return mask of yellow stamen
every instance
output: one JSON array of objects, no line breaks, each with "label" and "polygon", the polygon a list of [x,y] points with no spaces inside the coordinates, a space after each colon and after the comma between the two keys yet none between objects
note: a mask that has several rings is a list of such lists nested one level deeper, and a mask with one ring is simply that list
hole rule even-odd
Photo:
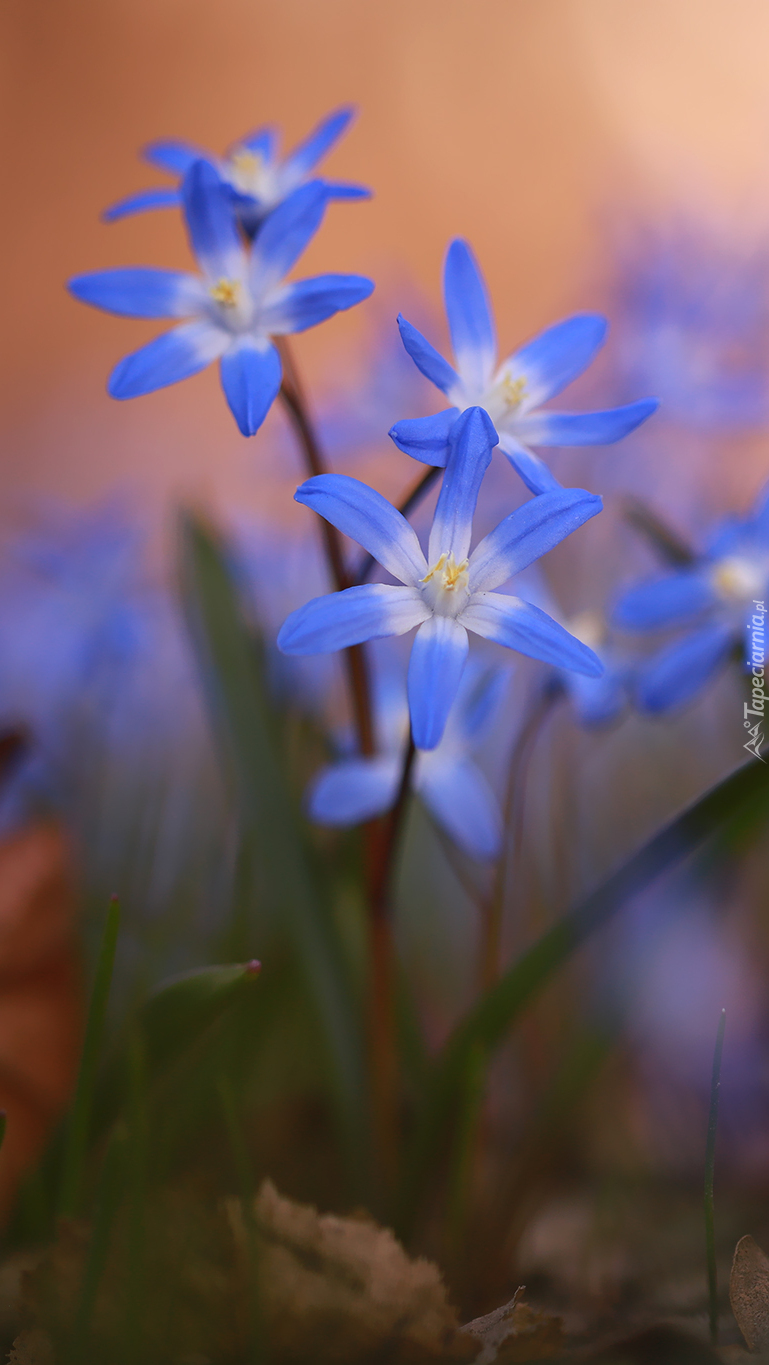
[{"label": "yellow stamen", "polygon": [[713,573],[713,584],[723,598],[741,600],[750,598],[763,590],[767,576],[765,567],[757,565],[739,557],[728,557],[718,563]]},{"label": "yellow stamen", "polygon": [[217,303],[226,308],[237,308],[241,295],[241,287],[238,281],[222,278],[210,288],[210,296]]},{"label": "yellow stamen", "polygon": [[235,152],[230,159],[231,166],[236,175],[245,179],[251,180],[257,176],[263,168],[264,160],[260,154],[244,149]]},{"label": "yellow stamen", "polygon": [[527,392],[527,387],[525,379],[521,377],[513,379],[511,375],[507,374],[501,384],[501,390],[504,401],[507,407],[512,410],[518,408],[525,397]]},{"label": "yellow stamen", "polygon": [[432,579],[434,575],[441,574],[443,580],[441,586],[449,592],[455,589],[461,577],[468,568],[470,561],[466,558],[457,563],[452,552],[449,556],[444,552],[435,564],[421,581],[425,584]]}]

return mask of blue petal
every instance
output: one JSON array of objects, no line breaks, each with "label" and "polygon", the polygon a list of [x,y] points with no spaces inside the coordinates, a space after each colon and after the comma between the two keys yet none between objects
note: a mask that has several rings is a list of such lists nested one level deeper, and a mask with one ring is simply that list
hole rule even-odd
[{"label": "blue petal", "polygon": [[178,189],[170,188],[157,188],[146,190],[127,197],[109,207],[102,212],[102,220],[106,222],[113,222],[133,214],[163,208],[178,207],[181,203],[181,198]]},{"label": "blue petal", "polygon": [[258,346],[249,336],[230,346],[222,356],[220,363],[221,383],[229,406],[243,435],[252,436],[262,424],[279,390],[282,376],[281,362],[277,350],[271,344]]},{"label": "blue petal", "polygon": [[495,667],[482,669],[475,678],[467,676],[471,673],[469,666],[464,677],[455,713],[457,733],[463,743],[470,747],[475,747],[481,742],[500,708],[504,695],[508,688],[512,671],[510,667]]},{"label": "blue petal", "polygon": [[330,652],[373,639],[402,634],[423,622],[429,613],[420,596],[412,588],[379,584],[365,584],[311,600],[289,616],[278,634],[277,643],[280,650],[287,654],[303,655]]},{"label": "blue petal", "polygon": [[404,419],[396,423],[390,430],[388,434],[400,450],[423,463],[437,467],[444,467],[448,458],[450,435],[455,422],[459,414],[459,408],[453,407],[431,416],[414,419]]},{"label": "blue petal", "polygon": [[494,593],[479,593],[472,597],[460,617],[461,623],[469,630],[528,656],[561,668],[568,668],[595,677],[601,676],[605,670],[597,655],[536,606],[521,599]]},{"label": "blue petal", "polygon": [[327,198],[339,200],[365,200],[372,197],[373,191],[367,187],[351,183],[323,181]]},{"label": "blue petal", "polygon": [[328,152],[348,126],[355,112],[352,107],[344,107],[334,112],[325,119],[311,132],[309,136],[292,151],[284,162],[283,170],[289,174],[296,184],[304,178]]},{"label": "blue petal", "polygon": [[147,162],[171,173],[183,176],[197,160],[210,160],[210,153],[192,144],[178,140],[159,140],[148,144],[142,150],[142,156]]},{"label": "blue petal", "polygon": [[531,451],[504,431],[499,431],[500,447],[529,490],[536,495],[561,489],[561,485],[544,462]]},{"label": "blue petal", "polygon": [[577,314],[545,330],[510,358],[507,364],[513,377],[526,379],[526,407],[533,407],[558,393],[587,367],[605,339],[608,325],[605,318],[597,314]]},{"label": "blue petal", "polygon": [[451,449],[441,487],[429,540],[428,561],[433,566],[442,554],[453,554],[457,563],[467,557],[470,545],[472,530],[472,521],[483,476],[491,460],[493,448],[499,441],[491,420],[483,408],[472,407],[465,410],[454,423],[451,436]]},{"label": "blue petal", "polygon": [[542,556],[602,509],[602,498],[580,489],[560,489],[533,498],[505,518],[474,550],[470,560],[469,585],[472,592],[495,588]]},{"label": "blue petal", "polygon": [[420,795],[436,821],[456,844],[472,857],[482,860],[497,858],[501,848],[503,827],[499,804],[485,777],[473,762],[461,759],[441,761],[439,750],[421,762],[416,785]]},{"label": "blue petal", "polygon": [[626,705],[627,698],[622,679],[615,671],[608,669],[602,678],[591,678],[575,673],[565,674],[567,689],[579,722],[586,727],[596,727],[607,724],[616,718]]},{"label": "blue petal", "polygon": [[753,528],[760,536],[765,537],[769,536],[769,485],[766,485],[761,491],[757,499],[752,515],[751,520]]},{"label": "blue petal", "polygon": [[522,417],[515,422],[515,434],[522,442],[533,445],[556,446],[574,446],[608,444],[618,441],[631,432],[656,411],[659,405],[657,399],[646,399],[612,409],[589,413],[559,413],[542,411]]},{"label": "blue petal", "polygon": [[449,246],[444,269],[444,291],[445,303],[457,369],[468,389],[472,392],[483,391],[491,378],[496,361],[497,345],[493,319],[484,281],[476,261],[467,243],[456,238]]},{"label": "blue petal", "polygon": [[346,535],[355,540],[391,574],[405,584],[416,586],[426,573],[428,567],[415,531],[399,511],[375,490],[351,476],[336,474],[325,474],[308,479],[296,491],[294,499],[313,509]]},{"label": "blue petal", "polygon": [[108,390],[113,398],[126,399],[142,395],[173,384],[200,371],[221,355],[229,340],[227,334],[204,321],[184,324],[157,338],[119,362],[110,376]]},{"label": "blue petal", "polygon": [[327,200],[322,182],[313,181],[292,193],[268,215],[253,247],[251,277],[254,290],[262,292],[282,279],[305,249],[322,222]]},{"label": "blue petal", "polygon": [[206,300],[205,291],[197,277],[184,273],[161,269],[136,267],[95,272],[73,278],[68,283],[69,291],[79,300],[119,315],[148,318],[189,316],[201,310]]},{"label": "blue petal", "polygon": [[386,812],[393,804],[398,791],[401,764],[397,757],[380,757],[371,759],[354,759],[324,768],[311,783],[306,801],[309,818],[319,824],[346,827],[364,822]]},{"label": "blue petal", "polygon": [[735,631],[727,624],[713,624],[688,635],[663,650],[638,671],[636,698],[639,708],[646,712],[660,714],[682,705],[692,699],[708,682],[726,660],[735,640]]},{"label": "blue petal", "polygon": [[181,189],[182,200],[192,249],[206,273],[213,278],[241,278],[244,270],[244,253],[227,185],[221,179],[215,167],[207,161],[197,160],[185,175]]},{"label": "blue petal", "polygon": [[242,148],[262,157],[265,162],[270,163],[274,161],[277,152],[278,134],[276,129],[272,127],[263,127],[246,134],[227,154],[231,157]]},{"label": "blue petal", "polygon": [[717,597],[704,567],[684,570],[631,588],[619,599],[613,614],[614,622],[624,628],[640,630],[656,629],[692,617],[715,604]]},{"label": "blue petal", "polygon": [[259,313],[259,323],[272,335],[301,332],[368,298],[374,289],[374,282],[358,275],[328,274],[290,284],[271,300]]},{"label": "blue petal", "polygon": [[412,648],[408,672],[408,693],[413,739],[418,749],[430,750],[436,747],[442,738],[449,713],[457,694],[469,647],[466,629],[453,618],[435,614],[418,629]]},{"label": "blue petal", "polygon": [[459,377],[453,368],[432,346],[415,327],[399,314],[397,320],[402,341],[406,350],[422,374],[442,391],[447,394],[459,384]]}]

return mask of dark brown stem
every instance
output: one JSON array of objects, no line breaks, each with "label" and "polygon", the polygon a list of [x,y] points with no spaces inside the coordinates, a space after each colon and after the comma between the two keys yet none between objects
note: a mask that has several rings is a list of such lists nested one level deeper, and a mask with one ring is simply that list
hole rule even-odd
[{"label": "dark brown stem", "polygon": [[[313,476],[326,473],[325,461],[310,418],[307,403],[288,343],[284,337],[276,340],[283,367],[283,379],[280,391],[280,396],[298,437],[309,473]],[[366,655],[362,645],[355,645],[345,650],[345,662],[360,752],[369,756],[375,753],[375,739],[370,686]],[[321,519],[322,534],[327,558],[335,588],[340,591],[350,586],[352,581],[345,564],[340,533],[326,519]]]},{"label": "dark brown stem", "polygon": [[395,996],[395,957],[392,926],[391,903],[392,884],[416,751],[411,733],[405,754],[398,793],[392,809],[385,817],[367,826],[367,844],[370,905],[370,958],[371,964],[369,1038],[372,1084],[372,1116],[375,1169],[380,1198],[384,1203],[394,1187],[397,1170],[398,1128],[398,1068],[396,1046]]},{"label": "dark brown stem", "polygon": [[498,863],[494,887],[485,913],[479,977],[481,990],[487,990],[498,978],[502,924],[504,912],[509,866],[519,864],[523,835],[526,787],[529,765],[537,738],[553,708],[563,694],[563,687],[555,680],[538,693],[513,747],[509,766],[504,813],[505,845]]},{"label": "dark brown stem", "polygon": [[633,495],[628,495],[624,501],[623,511],[626,521],[646,537],[663,560],[677,567],[683,567],[692,563],[696,556],[690,545],[671,527],[665,522],[640,499]]},{"label": "dark brown stem", "polygon": [[[442,472],[441,467],[430,467],[412,488],[398,509],[407,520],[409,516],[432,486]],[[372,555],[365,555],[362,559],[354,576],[354,581],[359,584],[364,583],[369,576],[376,562]]]}]

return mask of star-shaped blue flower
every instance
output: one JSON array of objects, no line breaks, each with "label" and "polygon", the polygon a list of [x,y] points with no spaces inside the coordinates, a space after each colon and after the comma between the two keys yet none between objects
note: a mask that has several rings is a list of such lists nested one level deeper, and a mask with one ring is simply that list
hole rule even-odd
[{"label": "star-shaped blue flower", "polygon": [[615,622],[625,629],[650,631],[672,626],[692,626],[684,635],[652,656],[637,672],[636,699],[641,710],[651,713],[664,713],[691,701],[707,684],[738,647],[743,649],[752,667],[752,618],[757,617],[762,642],[764,612],[769,594],[769,489],[764,489],[751,515],[743,519],[729,518],[717,527],[704,553],[684,568],[630,588],[620,599],[615,610]]},{"label": "star-shaped blue flower", "polygon": [[[205,160],[215,167],[230,193],[241,225],[248,237],[254,237],[269,214],[299,187],[308,181],[318,163],[330,150],[348,126],[354,114],[352,108],[340,108],[325,119],[282,161],[278,153],[278,132],[272,128],[262,128],[245,136],[221,157],[183,141],[167,140],[153,142],[143,149],[144,160],[182,178],[197,160]],[[129,215],[154,209],[179,206],[182,202],[180,187],[147,189],[124,199],[107,209],[102,216],[107,221],[114,221]],[[370,189],[353,184],[321,181],[327,199],[364,199],[370,197]]]},{"label": "star-shaped blue flower", "polygon": [[375,287],[371,281],[358,275],[328,274],[288,284],[283,281],[319,226],[328,200],[324,187],[316,181],[300,188],[273,212],[251,248],[244,247],[228,196],[215,170],[206,162],[197,160],[183,178],[182,197],[190,241],[202,275],[151,268],[128,268],[84,274],[68,282],[73,295],[86,303],[126,316],[191,318],[118,362],[107,385],[112,397],[125,399],[145,394],[187,378],[219,359],[222,388],[241,432],[247,436],[257,432],[280,388],[281,360],[271,337],[302,331],[367,298]]},{"label": "star-shaped blue flower", "polygon": [[447,396],[452,406],[430,417],[399,421],[389,433],[400,450],[425,463],[440,467],[446,463],[450,434],[459,413],[474,405],[483,408],[495,424],[501,448],[533,494],[559,489],[560,484],[531,447],[608,444],[618,441],[651,415],[658,405],[654,398],[594,413],[564,413],[542,410],[542,404],[559,393],[588,366],[606,337],[607,321],[598,314],[577,314],[549,328],[498,366],[495,325],[483,277],[468,245],[458,238],[449,246],[444,271],[444,298],[456,364],[452,367],[412,325],[399,315],[398,322],[404,345],[420,371]]},{"label": "star-shaped blue flower", "polygon": [[278,647],[288,654],[327,653],[372,639],[403,634],[418,626],[408,670],[408,694],[413,737],[417,748],[429,750],[439,744],[459,686],[468,653],[468,630],[543,661],[598,676],[603,669],[595,654],[537,608],[520,599],[491,592],[601,510],[601,499],[581,489],[557,489],[531,500],[508,516],[470,552],[473,518],[482,479],[498,439],[487,413],[472,406],[456,421],[451,436],[451,446],[425,557],[415,531],[398,510],[378,493],[350,476],[327,474],[305,481],[295,495],[368,551],[401,585],[365,584],[314,599],[290,615],[278,635]]},{"label": "star-shaped blue flower", "polygon": [[[496,858],[501,848],[503,823],[499,802],[488,781],[472,757],[498,719],[511,670],[500,668],[472,669],[466,668],[442,741],[433,751],[418,751],[411,772],[411,785],[437,823],[464,852],[481,861]],[[322,768],[310,784],[306,801],[309,817],[318,824],[342,827],[352,826],[382,815],[392,807],[398,795],[403,762],[403,748],[408,735],[408,711],[404,689],[384,685],[379,688],[376,730],[382,741],[380,753],[373,757],[349,757]]]}]

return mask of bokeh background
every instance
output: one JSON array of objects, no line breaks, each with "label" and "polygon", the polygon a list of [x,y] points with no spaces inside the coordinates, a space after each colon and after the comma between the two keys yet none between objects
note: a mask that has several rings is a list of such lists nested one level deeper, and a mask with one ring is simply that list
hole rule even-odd
[{"label": "bokeh background", "polygon": [[[332,206],[300,272],[357,271],[378,281],[369,302],[295,341],[314,405],[334,423],[346,401],[377,411],[378,431],[360,413],[359,436],[338,421],[340,466],[398,498],[415,471],[385,438],[392,420],[432,410],[433,401],[391,358],[399,308],[444,342],[440,281],[445,245],[456,234],[471,241],[488,279],[504,353],[568,311],[605,309],[613,325],[608,346],[573,402],[598,407],[657,393],[661,416],[616,450],[558,455],[560,478],[605,493],[607,514],[552,558],[552,584],[566,612],[603,606],[618,582],[651,570],[655,558],[622,519],[622,497],[633,491],[696,542],[714,516],[747,511],[769,472],[769,10],[760,0],[328,0],[6,0],[0,10],[0,135],[4,176],[1,392],[0,720],[30,724],[42,766],[35,789],[64,820],[71,841],[46,847],[41,885],[62,878],[99,905],[116,882],[129,907],[121,960],[124,997],[136,989],[151,949],[165,968],[191,966],[239,876],[237,840],[174,595],[175,517],[181,503],[201,508],[241,536],[255,593],[273,625],[315,585],[316,562],[266,534],[307,526],[291,497],[302,470],[279,412],[248,442],[238,435],[213,371],[129,404],[109,400],[104,386],[113,364],[160,329],[82,308],[64,290],[68,276],[124,263],[184,268],[190,257],[177,214],[164,212],[102,224],[103,207],[162,178],[136,158],[143,142],[177,136],[219,151],[260,123],[279,124],[290,148],[330,109],[353,102],[360,114],[322,171],[373,187],[370,203]],[[700,1172],[702,1125],[717,1008],[730,1001],[731,1168],[753,1188],[769,1186],[766,1146],[769,941],[759,915],[766,862],[757,854],[730,879],[674,882],[637,907],[594,965],[591,987],[625,1035],[589,1104],[575,1149],[557,1142],[550,1170]],[[673,812],[742,760],[740,679],[728,676],[684,715],[653,723],[633,716],[607,735],[584,735],[563,712],[551,728],[531,773],[525,866],[519,872],[533,909],[508,932],[510,954]],[[417,850],[432,835],[418,814],[410,834],[400,939],[425,1006],[427,1036],[437,1040],[472,996],[477,924],[460,883]],[[72,1074],[80,1006],[75,952],[60,976],[63,1009],[36,1017],[8,1048],[36,1073],[37,1118],[14,1151],[10,1183],[40,1145]],[[574,982],[523,1036],[528,1058],[503,1059],[495,1118],[501,1151],[585,1003]],[[480,514],[492,525],[511,496],[509,470],[496,470]],[[78,918],[70,891],[59,896],[58,951]],[[548,1266],[546,1221],[529,1238],[530,1264]],[[568,1244],[568,1211],[550,1239],[556,1255]],[[319,1197],[289,1166],[292,1193]],[[8,922],[27,913],[24,888]],[[518,671],[524,699],[535,674]]]}]

